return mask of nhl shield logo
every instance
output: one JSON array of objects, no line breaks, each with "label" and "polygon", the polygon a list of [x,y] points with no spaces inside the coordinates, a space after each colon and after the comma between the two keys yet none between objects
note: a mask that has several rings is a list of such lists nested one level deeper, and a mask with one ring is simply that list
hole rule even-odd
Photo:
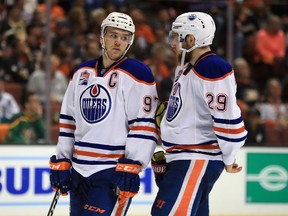
[{"label": "nhl shield logo", "polygon": [[103,86],[99,84],[93,84],[84,90],[80,97],[80,108],[82,116],[88,123],[96,123],[101,121],[106,118],[110,111],[112,106],[111,99],[110,95],[107,89]]},{"label": "nhl shield logo", "polygon": [[81,73],[79,81],[79,85],[87,85],[88,84],[88,80],[90,75],[87,71],[85,71]]},{"label": "nhl shield logo", "polygon": [[172,91],[172,92],[170,96],[168,105],[167,109],[167,113],[166,117],[167,121],[172,121],[178,114],[182,106],[182,100],[180,92],[181,87],[180,83],[177,83],[173,86]]}]

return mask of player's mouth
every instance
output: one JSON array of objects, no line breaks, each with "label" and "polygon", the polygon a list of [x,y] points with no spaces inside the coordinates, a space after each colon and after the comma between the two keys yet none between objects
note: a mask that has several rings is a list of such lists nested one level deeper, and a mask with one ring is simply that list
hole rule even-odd
[{"label": "player's mouth", "polygon": [[119,52],[122,50],[119,48],[115,47],[111,49],[114,51]]}]

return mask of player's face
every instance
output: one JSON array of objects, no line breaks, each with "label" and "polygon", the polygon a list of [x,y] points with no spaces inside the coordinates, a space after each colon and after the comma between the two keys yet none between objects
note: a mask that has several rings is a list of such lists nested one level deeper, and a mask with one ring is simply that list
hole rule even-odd
[{"label": "player's face", "polygon": [[169,37],[169,43],[173,52],[175,55],[177,59],[178,63],[180,63],[181,62],[182,50],[180,50],[179,43],[179,37],[178,33],[171,31],[170,30]]},{"label": "player's face", "polygon": [[179,55],[179,53],[181,53],[179,46],[179,37],[178,33],[171,31],[169,33],[169,43],[171,47],[173,52],[177,55]]},{"label": "player's face", "polygon": [[111,27],[107,27],[107,29],[104,35],[104,40],[106,51],[109,57],[113,60],[118,60],[124,53],[131,40],[131,33],[127,31]]},{"label": "player's face", "polygon": [[[183,51],[180,49],[179,42],[179,34],[172,31],[169,34],[169,43],[171,47],[173,52],[174,52],[177,57],[178,62],[181,62],[182,54]],[[185,56],[185,62],[186,62],[190,61],[191,57],[191,52],[187,52]],[[188,49],[190,48],[185,39],[182,43],[182,47],[186,49]]]}]

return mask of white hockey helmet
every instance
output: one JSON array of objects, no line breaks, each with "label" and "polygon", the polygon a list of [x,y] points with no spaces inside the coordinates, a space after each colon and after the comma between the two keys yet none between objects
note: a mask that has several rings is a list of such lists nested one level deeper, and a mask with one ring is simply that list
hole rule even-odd
[{"label": "white hockey helmet", "polygon": [[209,15],[205,13],[201,12],[188,12],[178,16],[174,22],[172,23],[172,27],[171,31],[178,34],[179,38],[178,39],[179,44],[180,42],[180,47],[183,51],[182,42],[186,41],[185,40],[185,37],[190,34],[194,35],[195,40],[195,44],[193,47],[185,51],[189,52],[193,50],[198,47],[202,47],[204,46],[211,45],[213,41],[216,28],[213,18]]},{"label": "white hockey helmet", "polygon": [[101,25],[101,35],[103,38],[105,31],[106,27],[113,27],[128,31],[129,32],[131,33],[131,38],[129,43],[130,45],[133,43],[135,30],[135,26],[132,19],[129,15],[123,13],[117,12],[112,12],[104,19]]}]

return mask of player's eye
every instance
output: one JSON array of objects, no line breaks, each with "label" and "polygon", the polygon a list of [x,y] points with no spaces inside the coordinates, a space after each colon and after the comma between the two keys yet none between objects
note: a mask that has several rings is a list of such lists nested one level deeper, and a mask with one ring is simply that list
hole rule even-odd
[{"label": "player's eye", "polygon": [[114,33],[110,33],[109,35],[108,33],[108,37],[112,39],[117,39],[118,37],[118,35]]},{"label": "player's eye", "polygon": [[128,41],[130,37],[128,36],[122,36],[121,39],[122,41],[127,42]]},{"label": "player's eye", "polygon": [[120,35],[116,33],[110,32],[112,33],[108,33],[107,36],[109,38],[114,40],[118,40],[119,39],[123,42],[129,42],[131,38],[131,36],[129,35]]}]

